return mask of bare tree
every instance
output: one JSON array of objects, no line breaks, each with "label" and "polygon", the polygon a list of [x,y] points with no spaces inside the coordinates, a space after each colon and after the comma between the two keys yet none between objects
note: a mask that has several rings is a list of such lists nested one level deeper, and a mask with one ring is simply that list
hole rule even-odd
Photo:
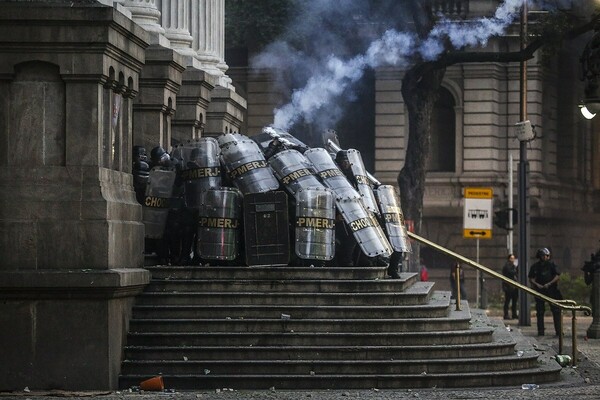
[{"label": "bare tree", "polygon": [[[453,49],[448,45],[440,57],[434,61],[421,61],[414,64],[407,70],[402,80],[402,95],[407,108],[408,118],[408,140],[404,165],[398,175],[397,181],[400,189],[402,205],[406,219],[414,221],[416,234],[421,231],[426,170],[430,151],[431,125],[432,112],[447,68],[455,64],[491,62],[519,62],[533,58],[535,52],[543,48],[558,48],[563,41],[571,40],[591,30],[599,19],[598,15],[593,16],[587,21],[573,28],[573,15],[557,12],[548,16],[538,22],[531,41],[522,51],[508,52],[473,52]],[[410,9],[418,36],[424,37],[428,35],[435,23],[435,19],[427,2],[411,1]],[[413,261],[419,261],[418,250],[413,256]]]}]

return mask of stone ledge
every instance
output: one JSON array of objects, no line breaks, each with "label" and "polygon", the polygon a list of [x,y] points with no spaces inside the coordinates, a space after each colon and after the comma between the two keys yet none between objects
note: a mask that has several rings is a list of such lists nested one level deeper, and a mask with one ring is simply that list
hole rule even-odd
[{"label": "stone ledge", "polygon": [[134,268],[130,269],[119,269],[99,270],[91,269],[69,270],[36,270],[0,271],[0,298],[17,298],[21,299],[42,298],[72,298],[83,297],[108,298],[132,296],[141,292],[144,286],[150,282],[151,275],[149,271],[141,268]]}]

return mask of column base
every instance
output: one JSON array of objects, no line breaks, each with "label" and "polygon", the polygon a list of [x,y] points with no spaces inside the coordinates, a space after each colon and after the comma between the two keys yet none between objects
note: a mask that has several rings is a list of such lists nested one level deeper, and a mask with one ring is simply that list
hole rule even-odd
[{"label": "column base", "polygon": [[150,271],[136,268],[132,269],[55,271],[51,270],[0,271],[0,326],[4,327],[0,332],[3,354],[0,366],[0,391],[21,391],[25,387],[35,390],[59,389],[64,390],[114,390],[118,388],[122,349],[125,343],[134,298],[150,280]]}]

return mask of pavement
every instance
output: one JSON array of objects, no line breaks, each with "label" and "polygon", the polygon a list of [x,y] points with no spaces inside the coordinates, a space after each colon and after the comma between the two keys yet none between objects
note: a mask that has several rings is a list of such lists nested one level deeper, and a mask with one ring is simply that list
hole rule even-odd
[{"label": "pavement", "polygon": [[[272,389],[267,391],[239,391],[225,388],[220,390],[183,392],[172,391],[168,388],[161,392],[107,391],[83,392],[69,392],[59,391],[39,392],[29,391],[25,388],[23,392],[0,393],[0,399],[37,400],[70,399],[119,400],[231,400],[277,399],[288,400],[313,399],[318,400],[347,399],[375,400],[408,399],[499,399],[503,400],[520,399],[534,399],[571,400],[600,399],[600,339],[587,338],[586,333],[592,322],[592,317],[577,316],[576,331],[578,354],[578,361],[576,367],[568,366],[563,368],[560,381],[541,385],[534,389],[523,389],[521,385],[529,382],[515,382],[515,386],[505,387],[453,389],[414,389],[380,390],[376,388],[368,390],[337,390],[293,391]],[[550,358],[558,353],[558,337],[554,336],[552,320],[549,316],[545,318],[546,336],[537,336],[535,317],[531,317],[531,326],[518,326],[518,320],[503,320],[507,328],[521,334],[521,339],[534,346],[540,353],[540,358]],[[565,316],[563,321],[564,329],[563,354],[571,355],[572,327],[570,316]],[[490,318],[502,318],[488,312]]]}]

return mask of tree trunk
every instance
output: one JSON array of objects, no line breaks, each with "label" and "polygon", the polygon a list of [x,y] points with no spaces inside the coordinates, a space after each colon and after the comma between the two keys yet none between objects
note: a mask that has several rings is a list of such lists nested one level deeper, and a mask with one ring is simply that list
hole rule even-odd
[{"label": "tree trunk", "polygon": [[[402,84],[402,95],[408,111],[408,140],[404,165],[399,174],[397,180],[399,186],[402,206],[405,219],[413,222],[416,235],[420,234],[423,210],[423,202],[425,186],[425,178],[431,138],[430,122],[433,109],[446,69],[435,69],[425,64],[421,64],[409,69],[404,76]],[[417,271],[420,261],[420,253],[419,246],[414,245],[409,264],[411,271]]]}]

